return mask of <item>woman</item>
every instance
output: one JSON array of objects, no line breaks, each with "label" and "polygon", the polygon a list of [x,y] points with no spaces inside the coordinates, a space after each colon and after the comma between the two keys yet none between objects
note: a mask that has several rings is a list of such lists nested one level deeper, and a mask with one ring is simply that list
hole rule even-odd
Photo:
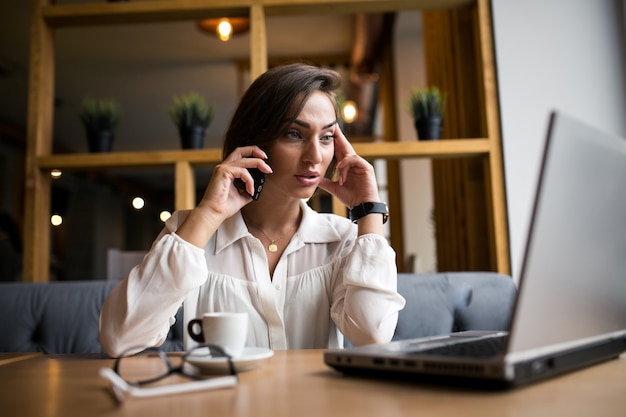
[{"label": "woman", "polygon": [[[336,72],[300,64],[294,64],[269,70],[255,81],[242,97],[225,137],[223,162],[216,166],[202,199],[194,210],[174,213],[140,265],[134,268],[127,279],[113,290],[103,305],[100,322],[100,340],[105,352],[115,357],[130,348],[162,345],[182,302],[186,321],[210,311],[245,311],[250,315],[247,345],[273,349],[334,348],[342,346],[344,336],[353,344],[381,343],[391,339],[404,299],[396,292],[395,254],[383,235],[384,205],[372,204],[380,201],[373,166],[356,154],[338,126],[334,92],[341,81]],[[354,223],[337,215],[316,213],[304,203],[319,187],[327,191],[353,210]],[[251,199],[255,189],[250,167],[267,174],[263,189],[257,200]],[[336,162],[337,181],[324,177],[327,171],[332,174]],[[245,185],[245,190],[238,189],[234,184],[239,178]],[[193,342],[186,336],[186,349]]]}]

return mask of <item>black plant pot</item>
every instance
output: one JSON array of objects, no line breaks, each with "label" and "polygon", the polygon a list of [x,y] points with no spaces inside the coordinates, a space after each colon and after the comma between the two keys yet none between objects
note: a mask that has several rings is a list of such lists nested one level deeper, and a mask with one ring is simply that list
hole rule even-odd
[{"label": "black plant pot", "polygon": [[183,126],[179,128],[179,133],[181,141],[181,145],[183,149],[200,149],[204,148],[204,141],[206,130],[206,128],[199,126]]},{"label": "black plant pot", "polygon": [[109,130],[97,131],[89,131],[88,129],[87,134],[89,152],[96,153],[100,153],[111,152],[114,138],[114,132]]},{"label": "black plant pot", "polygon": [[439,117],[431,117],[426,119],[422,119],[415,121],[415,127],[417,131],[419,141],[420,140],[436,140],[440,138],[442,126],[442,119]]}]

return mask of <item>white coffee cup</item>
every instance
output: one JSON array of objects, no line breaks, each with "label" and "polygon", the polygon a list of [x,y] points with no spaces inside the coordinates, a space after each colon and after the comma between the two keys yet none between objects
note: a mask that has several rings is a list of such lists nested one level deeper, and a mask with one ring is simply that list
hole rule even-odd
[{"label": "white coffee cup", "polygon": [[239,312],[214,312],[202,314],[202,318],[197,318],[190,320],[187,327],[189,335],[192,339],[200,343],[207,344],[218,345],[228,354],[233,357],[237,357],[241,355],[245,346],[247,336],[248,322],[248,314]]}]

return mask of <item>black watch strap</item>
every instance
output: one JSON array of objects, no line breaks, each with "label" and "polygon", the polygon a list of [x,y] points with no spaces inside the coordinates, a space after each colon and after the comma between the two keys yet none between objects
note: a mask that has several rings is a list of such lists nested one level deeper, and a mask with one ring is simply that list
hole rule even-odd
[{"label": "black watch strap", "polygon": [[389,215],[387,204],[383,202],[365,202],[353,207],[350,211],[350,218],[353,223],[355,223],[361,218],[367,215],[375,213],[379,213],[383,215],[383,223],[387,222]]}]

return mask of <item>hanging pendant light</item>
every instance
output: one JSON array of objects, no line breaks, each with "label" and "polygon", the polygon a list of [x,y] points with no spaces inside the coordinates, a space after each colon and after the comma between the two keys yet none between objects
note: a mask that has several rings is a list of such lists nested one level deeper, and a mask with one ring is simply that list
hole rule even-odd
[{"label": "hanging pendant light", "polygon": [[247,32],[249,29],[249,19],[242,17],[237,17],[233,18],[205,19],[198,23],[198,28],[204,32],[217,36],[221,40],[225,42],[232,38],[231,37]]}]

